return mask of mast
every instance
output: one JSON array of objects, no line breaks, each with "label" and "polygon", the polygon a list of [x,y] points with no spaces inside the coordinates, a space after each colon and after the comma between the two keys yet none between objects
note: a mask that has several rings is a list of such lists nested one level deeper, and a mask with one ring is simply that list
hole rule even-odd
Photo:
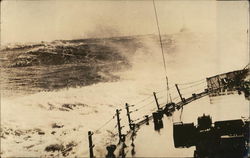
[{"label": "mast", "polygon": [[162,56],[163,60],[163,64],[165,72],[166,79],[167,91],[167,103],[169,100],[169,98],[171,103],[172,101],[171,95],[169,91],[169,86],[167,73],[166,62],[164,52],[162,41],[160,29],[159,24],[157,12],[155,4],[155,1],[153,0],[154,12],[155,12],[156,22],[158,30],[159,40],[160,43]]}]

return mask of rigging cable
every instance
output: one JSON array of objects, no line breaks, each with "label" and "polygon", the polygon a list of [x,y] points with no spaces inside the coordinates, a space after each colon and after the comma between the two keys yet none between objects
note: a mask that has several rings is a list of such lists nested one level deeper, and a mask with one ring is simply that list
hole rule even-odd
[{"label": "rigging cable", "polygon": [[199,82],[201,83],[193,84],[193,85],[182,88],[180,88],[180,90],[184,90],[189,89],[193,87],[201,86],[202,84],[206,86],[205,83],[207,82]]},{"label": "rigging cable", "polygon": [[115,118],[116,114],[112,116],[112,118],[107,121],[97,129],[92,133],[98,133],[96,132],[100,131],[100,129],[101,129],[111,122],[114,118]]},{"label": "rigging cable", "polygon": [[202,82],[206,82],[206,80],[205,79],[201,79],[199,80],[194,81],[183,83],[178,83],[178,85],[190,85],[195,84],[199,82],[199,83]]},{"label": "rigging cable", "polygon": [[166,62],[164,54],[162,41],[161,34],[160,30],[159,25],[158,19],[157,12],[155,4],[155,1],[153,0],[154,12],[155,12],[156,22],[158,30],[159,38],[161,49],[163,61],[166,78],[167,90],[167,101],[169,100],[168,97],[170,98],[170,102],[172,102],[171,94],[170,94],[169,90],[168,79],[166,66]]}]

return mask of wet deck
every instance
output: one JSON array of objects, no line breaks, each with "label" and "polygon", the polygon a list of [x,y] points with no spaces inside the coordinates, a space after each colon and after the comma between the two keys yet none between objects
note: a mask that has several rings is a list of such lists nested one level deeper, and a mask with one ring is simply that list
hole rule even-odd
[{"label": "wet deck", "polygon": [[128,138],[132,135],[128,135],[126,142],[127,147],[126,150],[126,157],[181,157],[193,157],[193,154],[195,147],[186,148],[182,149],[178,149],[174,147],[173,134],[173,123],[176,122],[193,123],[197,124],[197,118],[204,114],[212,116],[212,121],[229,120],[234,119],[249,118],[249,101],[245,99],[243,95],[224,95],[226,96],[221,96],[210,98],[207,96],[193,102],[185,106],[182,115],[180,110],[175,112],[172,117],[163,116],[163,128],[159,131],[155,131],[153,121],[151,120],[148,125],[143,124],[139,128],[134,139],[134,152],[132,155],[133,146],[131,146],[132,140]]}]

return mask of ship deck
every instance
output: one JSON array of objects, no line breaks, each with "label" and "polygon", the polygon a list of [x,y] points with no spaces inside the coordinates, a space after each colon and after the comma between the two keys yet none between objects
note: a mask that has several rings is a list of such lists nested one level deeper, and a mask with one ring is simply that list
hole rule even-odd
[{"label": "ship deck", "polygon": [[131,145],[133,140],[127,137],[126,144],[127,145],[126,152],[126,157],[189,157],[193,157],[193,154],[195,147],[185,148],[174,148],[173,131],[173,123],[177,122],[192,123],[194,122],[195,125],[197,125],[197,118],[204,114],[212,116],[212,122],[224,120],[240,119],[249,118],[249,100],[245,99],[244,95],[239,95],[236,94],[232,95],[226,95],[214,97],[205,96],[184,106],[182,113],[181,110],[174,112],[173,116],[169,117],[165,116],[163,118],[163,128],[158,131],[154,131],[154,124],[152,120],[149,121],[149,125],[144,124],[139,127],[137,131],[133,141],[134,147]]}]

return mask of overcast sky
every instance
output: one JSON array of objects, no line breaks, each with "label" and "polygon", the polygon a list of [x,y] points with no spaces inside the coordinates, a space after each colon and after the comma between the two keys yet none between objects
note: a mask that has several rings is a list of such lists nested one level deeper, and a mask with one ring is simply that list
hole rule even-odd
[{"label": "overcast sky", "polygon": [[[1,41],[3,44],[17,42],[26,42],[49,41],[59,39],[69,39],[95,37],[122,36],[138,34],[146,34],[157,33],[157,29],[152,1],[97,1],[75,0],[63,0],[27,1],[23,0],[17,1],[6,0],[1,2]],[[248,27],[248,1],[234,2],[197,1],[192,0],[188,1],[173,0],[171,1],[164,0],[159,1],[155,1],[159,18],[160,28],[163,33],[176,33],[184,26],[194,32],[217,33],[228,33],[245,34]]]}]

